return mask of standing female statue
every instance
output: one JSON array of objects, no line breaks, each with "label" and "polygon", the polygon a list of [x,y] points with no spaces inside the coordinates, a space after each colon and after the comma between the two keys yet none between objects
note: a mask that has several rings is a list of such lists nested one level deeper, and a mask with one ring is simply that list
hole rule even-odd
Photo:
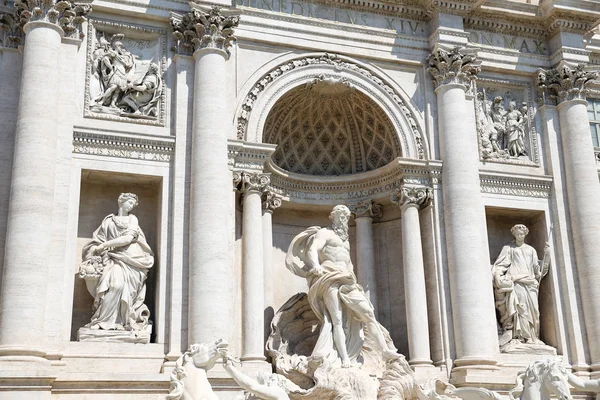
[{"label": "standing female statue", "polygon": [[94,298],[94,313],[91,321],[85,327],[94,330],[117,330],[138,331],[145,330],[148,325],[149,313],[148,307],[144,303],[146,291],[146,281],[148,270],[154,265],[154,255],[148,244],[135,216],[129,212],[138,204],[138,196],[132,193],[122,193],[118,199],[119,208],[117,215],[111,214],[104,218],[101,225],[93,234],[93,240],[83,247],[83,261],[80,268],[80,276],[86,279],[88,289]]}]

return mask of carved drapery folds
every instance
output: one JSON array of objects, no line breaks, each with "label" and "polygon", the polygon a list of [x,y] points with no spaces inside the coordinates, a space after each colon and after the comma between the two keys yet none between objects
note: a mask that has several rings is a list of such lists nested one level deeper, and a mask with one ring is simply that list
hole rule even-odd
[{"label": "carved drapery folds", "polygon": [[263,192],[269,187],[270,181],[270,174],[253,173],[242,171],[240,172],[233,172],[233,181],[234,187],[242,193],[250,191],[254,191]]},{"label": "carved drapery folds", "polygon": [[433,197],[433,192],[431,188],[421,187],[404,187],[397,188],[390,196],[391,201],[401,207],[408,205],[415,205],[421,208],[428,206],[431,202]]},{"label": "carved drapery folds", "polygon": [[239,23],[239,15],[228,10],[225,10],[217,6],[206,8],[200,6],[194,5],[194,9],[182,16],[174,15],[171,19],[171,25],[176,42],[176,51],[181,54],[193,54],[194,51],[204,48],[213,48],[225,51],[229,54],[229,48],[235,40],[233,28],[237,27]]},{"label": "carved drapery folds", "polygon": [[38,0],[19,0],[14,3],[20,20],[21,27],[28,22],[43,21],[56,24],[63,29],[65,37],[79,39],[83,38],[82,25],[86,20],[86,16],[91,12],[92,6],[89,4],[76,3],[72,1]]},{"label": "carved drapery folds", "polygon": [[379,218],[383,215],[382,208],[383,208],[381,204],[376,203],[371,200],[365,200],[363,201],[357,202],[349,205],[350,210],[351,210],[355,217],[355,218],[368,217],[375,219],[375,218]]},{"label": "carved drapery folds", "polygon": [[537,81],[539,98],[540,104],[559,104],[564,101],[574,100],[578,99],[585,100],[590,86],[593,82],[599,78],[599,73],[595,71],[586,71],[585,64],[579,64],[572,68],[565,64],[555,68],[547,70],[539,69],[537,72]]},{"label": "carved drapery folds", "polygon": [[477,60],[476,55],[472,50],[456,47],[446,50],[439,47],[432,52],[427,59],[428,67],[428,71],[432,76],[436,87],[450,83],[463,84],[467,89],[471,89],[471,84],[476,78],[481,69],[480,64],[481,62]]}]

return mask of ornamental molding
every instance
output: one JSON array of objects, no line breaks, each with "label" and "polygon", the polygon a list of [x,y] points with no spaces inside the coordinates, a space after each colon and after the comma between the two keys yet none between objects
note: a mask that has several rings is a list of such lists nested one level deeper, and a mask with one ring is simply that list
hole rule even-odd
[{"label": "ornamental molding", "polygon": [[412,205],[416,206],[420,208],[424,208],[431,204],[433,197],[433,189],[426,187],[420,187],[402,186],[395,189],[390,198],[391,201],[401,207]]},{"label": "ornamental molding", "polygon": [[478,74],[481,70],[481,61],[477,60],[476,50],[466,48],[454,47],[451,49],[445,49],[437,44],[435,50],[427,57],[428,71],[432,76],[436,88],[442,85],[451,84],[461,84],[465,86],[468,91],[472,91],[472,84],[476,79]]},{"label": "ornamental molding", "polygon": [[102,156],[117,158],[136,159],[150,161],[170,162],[173,159],[175,144],[174,140],[154,139],[105,134],[94,133],[79,131],[74,131],[73,136],[73,153],[80,154]]},{"label": "ornamental molding", "polygon": [[40,21],[51,23],[60,27],[64,32],[64,38],[83,39],[82,24],[86,21],[86,17],[92,10],[91,4],[83,3],[77,3],[71,0],[17,0],[14,4],[16,12],[20,19],[21,27],[29,22]]},{"label": "ornamental molding", "polygon": [[383,214],[383,206],[369,199],[350,203],[349,208],[354,215],[354,218],[363,218],[380,219]]},{"label": "ornamental molding", "polygon": [[269,188],[270,180],[270,174],[267,174],[256,172],[237,171],[233,173],[233,182],[234,186],[240,193],[245,194],[251,191],[258,192],[262,193]]},{"label": "ornamental molding", "polygon": [[480,173],[481,193],[497,195],[506,195],[522,197],[537,198],[549,198],[550,192],[552,185],[552,177],[546,176],[541,177],[523,176],[512,176],[488,173]]},{"label": "ornamental molding", "polygon": [[[84,104],[84,117],[121,122],[162,127],[166,126],[167,114],[167,86],[164,78],[167,67],[167,30],[149,26],[112,21],[94,18],[90,18],[88,25],[87,40],[87,53],[85,87]],[[117,39],[125,45],[126,50],[132,54],[135,60],[134,70],[137,83],[143,82],[145,75],[139,71],[149,73],[150,64],[155,64],[157,68],[157,79],[158,85],[155,89],[152,100],[153,104],[148,103],[142,106],[140,110],[148,109],[152,112],[133,113],[122,104],[117,107],[107,107],[98,103],[95,98],[101,90],[100,77],[95,69],[95,64],[94,54],[109,42],[111,38]]]},{"label": "ornamental molding", "polygon": [[[476,121],[479,135],[478,136],[480,160],[488,162],[513,164],[540,167],[539,143],[538,134],[536,128],[535,118],[536,114],[533,102],[534,94],[533,83],[508,79],[499,79],[479,76],[475,84],[475,91],[477,95],[475,103]],[[527,152],[527,157],[519,156],[515,157],[507,153],[503,155],[494,154],[493,147],[489,140],[490,130],[486,130],[485,121],[482,121],[482,99],[486,91],[490,91],[496,96],[501,96],[503,102],[517,101],[521,114],[524,119],[522,124],[524,129],[523,136]],[[487,121],[492,123],[488,127],[493,127],[493,121]]]},{"label": "ornamental molding", "polygon": [[537,39],[544,41],[547,35],[547,30],[545,25],[540,21],[524,20],[496,15],[492,13],[482,12],[478,12],[464,18],[464,30],[477,30],[505,35],[519,36]]},{"label": "ornamental molding", "polygon": [[275,151],[276,145],[268,144],[247,142],[235,140],[228,140],[228,162],[229,168],[233,171],[263,172],[265,164],[269,159],[272,153]]},{"label": "ornamental molding", "polygon": [[272,212],[277,208],[281,207],[282,203],[281,196],[277,195],[273,190],[271,186],[269,186],[264,189],[262,196],[262,207],[264,211],[268,211]]},{"label": "ornamental molding", "polygon": [[240,17],[239,12],[222,8],[218,6],[205,7],[194,3],[190,3],[192,10],[182,15],[173,13],[171,17],[170,22],[175,42],[174,50],[180,54],[191,55],[197,50],[207,48],[217,49],[224,51],[229,55],[229,48],[236,39],[234,35],[234,28],[238,26]]},{"label": "ornamental molding", "polygon": [[[306,80],[333,78],[338,80],[340,74],[345,74],[355,87],[361,89],[381,106],[380,102],[376,101],[377,94],[370,88],[358,79],[357,76],[368,81],[384,92],[392,101],[395,107],[399,108],[403,119],[395,119],[396,127],[405,127],[414,137],[415,157],[421,159],[427,158],[428,152],[421,126],[417,123],[418,115],[407,107],[400,93],[390,84],[386,82],[386,78],[370,70],[348,58],[340,55],[327,53],[319,53],[314,55],[300,57],[289,60],[271,69],[260,77],[248,91],[236,113],[237,137],[240,141],[248,137],[248,128],[252,113],[261,96],[273,83],[290,75],[294,72],[305,72],[294,82],[289,82],[286,86],[279,89],[271,98],[278,98],[286,92],[292,89],[292,84],[300,84]],[[408,151],[409,145],[406,135],[403,130],[396,133],[403,139],[404,151]],[[331,70],[324,76],[323,72],[310,72],[318,67],[325,67]],[[269,110],[262,108],[260,118],[264,121]],[[392,119],[396,118],[397,110],[389,110],[389,115]],[[259,142],[262,138],[256,137],[255,141]]]},{"label": "ornamental molding", "polygon": [[538,87],[538,100],[540,104],[557,105],[565,101],[576,100],[585,100],[591,88],[596,82],[600,76],[600,73],[596,71],[588,71],[585,64],[579,64],[573,67],[570,66],[565,63],[561,63],[558,67],[546,70],[542,69],[538,69],[536,76],[536,83]]},{"label": "ornamental molding", "polygon": [[596,13],[591,14],[587,14],[584,12],[576,12],[576,13],[564,11],[555,11],[546,17],[547,34],[550,36],[560,32],[566,32],[580,34],[585,34],[592,30],[597,25],[600,20]]},{"label": "ornamental molding", "polygon": [[441,12],[449,14],[460,15],[465,15],[473,11],[474,7],[478,6],[478,0],[426,0],[425,5],[426,9],[431,16],[436,12]]}]

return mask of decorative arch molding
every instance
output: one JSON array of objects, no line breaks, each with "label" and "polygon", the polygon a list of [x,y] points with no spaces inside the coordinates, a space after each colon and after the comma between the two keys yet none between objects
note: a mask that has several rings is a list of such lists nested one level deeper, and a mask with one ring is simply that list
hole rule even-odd
[{"label": "decorative arch molding", "polygon": [[411,106],[407,96],[399,86],[375,67],[342,55],[327,53],[309,53],[304,55],[287,54],[268,64],[255,74],[249,81],[252,86],[244,90],[246,94],[238,105],[236,114],[237,139],[262,143],[262,135],[267,117],[273,106],[284,94],[301,85],[307,84],[323,76],[338,79],[343,78],[374,101],[385,113],[393,125],[401,147],[402,156],[406,158],[429,159],[429,152],[422,122],[418,114]]}]

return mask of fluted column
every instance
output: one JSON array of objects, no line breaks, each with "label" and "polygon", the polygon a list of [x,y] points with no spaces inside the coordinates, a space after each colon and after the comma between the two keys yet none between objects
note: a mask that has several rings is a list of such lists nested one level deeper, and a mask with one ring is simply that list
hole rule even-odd
[{"label": "fluted column", "polygon": [[[263,193],[262,214],[263,250],[264,274],[264,284],[265,306],[269,306],[274,307],[273,284],[274,280],[272,259],[273,245],[273,236],[272,217],[274,210],[280,207],[282,203],[281,198],[274,193],[269,186]],[[270,325],[270,321],[265,321],[266,325]]]},{"label": "fluted column", "polygon": [[262,193],[268,187],[270,180],[267,174],[239,172],[234,174],[234,181],[243,197],[242,248],[243,277],[242,282],[242,361],[265,360],[264,351],[264,275],[263,254],[264,250],[262,212]]},{"label": "fluted column", "polygon": [[600,186],[588,120],[586,94],[588,85],[598,78],[598,73],[587,72],[582,64],[572,68],[564,64],[555,69],[539,72],[537,82],[546,103],[556,102],[558,110],[569,212],[571,223],[571,230],[583,309],[583,314],[587,333],[592,372],[596,379],[600,373],[600,320],[600,258],[600,208],[597,203],[600,198]]},{"label": "fluted column", "polygon": [[409,350],[409,364],[414,367],[432,365],[429,338],[427,299],[419,212],[420,208],[428,206],[432,198],[432,190],[427,188],[418,188],[402,187],[392,194],[391,198],[392,202],[397,203],[401,209],[402,215],[402,250],[405,296]]},{"label": "fluted column", "polygon": [[363,287],[375,310],[377,310],[377,274],[375,260],[375,255],[373,231],[373,219],[380,217],[382,213],[382,206],[369,200],[352,205],[352,210],[355,215],[356,229],[356,251],[357,265],[356,272],[358,281]]},{"label": "fluted column", "polygon": [[445,231],[456,354],[455,366],[488,365],[497,363],[494,359],[499,350],[491,275],[484,205],[480,192],[479,175],[479,157],[474,109],[470,87],[480,69],[475,55],[457,48],[447,51],[438,47],[428,58],[429,71],[433,77],[437,99],[438,127],[441,154],[443,162],[442,177],[442,189]]},{"label": "fluted column", "polygon": [[[0,360],[15,356],[19,361],[34,360],[43,362],[44,352],[40,347],[44,340],[44,321],[52,230],[55,183],[56,150],[58,133],[59,59],[62,37],[79,37],[79,27],[85,16],[92,8],[88,6],[79,6],[71,2],[37,1],[33,0],[26,3],[17,2],[16,9],[25,34],[19,104],[15,137],[14,154],[3,271],[2,288],[0,292]],[[19,35],[16,26],[10,36],[16,40]]]},{"label": "fluted column", "polygon": [[195,61],[195,73],[193,95],[193,122],[191,142],[189,252],[189,288],[188,343],[211,342],[220,337],[232,338],[234,316],[235,298],[232,294],[235,277],[234,268],[230,261],[229,252],[229,203],[226,199],[231,195],[231,176],[228,168],[227,149],[227,134],[231,127],[231,114],[228,109],[226,88],[229,80],[226,65],[229,55],[228,49],[233,39],[233,30],[240,18],[216,7],[208,9],[193,4],[194,9],[185,15],[172,17],[171,22],[178,51],[192,53]]}]

